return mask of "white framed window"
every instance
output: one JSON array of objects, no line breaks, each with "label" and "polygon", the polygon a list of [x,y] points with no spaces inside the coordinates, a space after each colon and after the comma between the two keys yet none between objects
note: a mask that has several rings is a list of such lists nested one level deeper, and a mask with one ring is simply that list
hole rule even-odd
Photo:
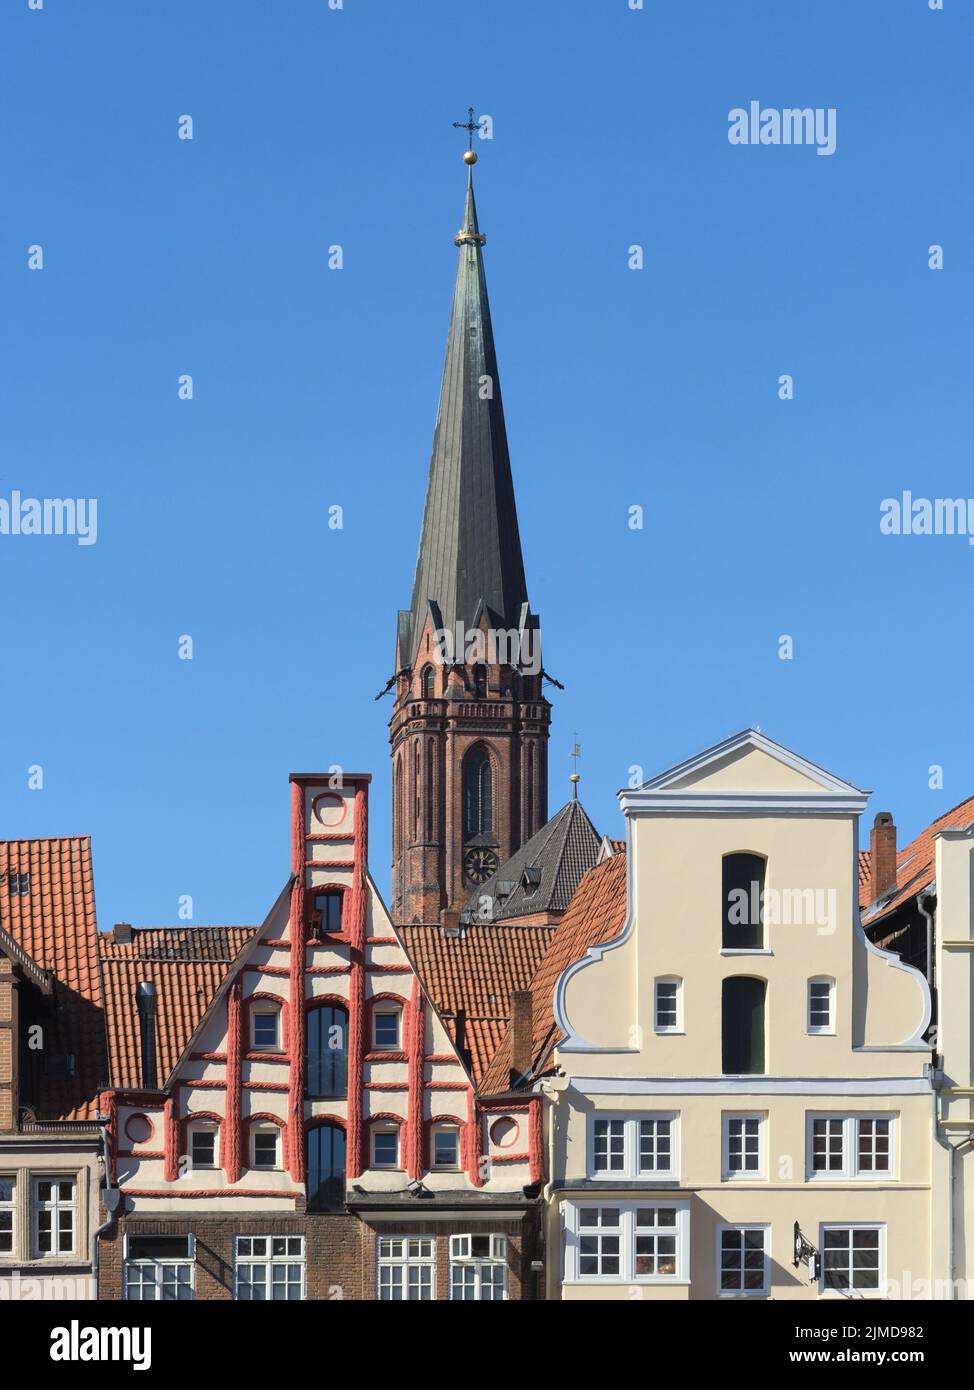
[{"label": "white framed window", "polygon": [[273,1004],[258,1000],[251,1008],[251,1046],[253,1051],[280,1051],[280,1008]]},{"label": "white framed window", "polygon": [[624,1178],[651,1177],[676,1180],[678,1173],[678,1116],[672,1112],[647,1112],[636,1116],[595,1115],[589,1119],[589,1177],[618,1176]]},{"label": "white framed window", "polygon": [[565,1231],[565,1280],[571,1283],[684,1283],[688,1282],[689,1201],[613,1203],[566,1203],[564,1209]]},{"label": "white framed window", "polygon": [[195,1239],[193,1235],[158,1236],[126,1234],[125,1241],[124,1282],[124,1299],[136,1301],[191,1301],[194,1297],[195,1261]]},{"label": "white framed window", "polygon": [[236,1236],[234,1252],[234,1298],[243,1301],[301,1301],[305,1296],[305,1241],[303,1236]]},{"label": "white framed window", "polygon": [[218,1163],[217,1148],[218,1131],[216,1126],[210,1123],[199,1123],[191,1125],[189,1133],[190,1149],[190,1157],[193,1169],[215,1169]]},{"label": "white framed window", "polygon": [[393,1124],[373,1126],[371,1136],[372,1168],[398,1169],[400,1165],[400,1138],[399,1127]]},{"label": "white framed window", "polygon": [[716,1288],[719,1296],[767,1296],[769,1289],[769,1262],[768,1257],[769,1227],[765,1225],[718,1225],[717,1230],[717,1273]]},{"label": "white framed window", "polygon": [[500,1234],[481,1235],[455,1235],[450,1237],[450,1300],[473,1301],[495,1301],[506,1300],[508,1296],[508,1243],[506,1235]]},{"label": "white framed window", "polygon": [[374,1008],[372,1016],[372,1047],[374,1051],[401,1051],[401,1010],[398,1005],[380,1004]]},{"label": "white framed window", "polygon": [[380,1301],[432,1301],[436,1298],[435,1259],[435,1238],[428,1236],[403,1236],[381,1236],[378,1243],[378,1296]]},{"label": "white framed window", "polygon": [[807,1115],[807,1179],[821,1181],[855,1178],[867,1180],[878,1177],[892,1177],[895,1173],[895,1152],[896,1116],[885,1112],[848,1115]]},{"label": "white framed window", "polygon": [[73,1178],[55,1177],[35,1177],[33,1185],[34,1251],[36,1257],[73,1253],[75,1246],[76,1218],[75,1206],[76,1196],[76,1184]]},{"label": "white framed window", "polygon": [[16,1227],[16,1178],[11,1175],[0,1175],[0,1256],[13,1254],[15,1249]]},{"label": "white framed window", "polygon": [[267,1124],[253,1127],[251,1133],[251,1167],[255,1169],[274,1170],[279,1168],[280,1143],[278,1126]]},{"label": "white framed window", "polygon": [[765,1176],[765,1131],[766,1115],[759,1113],[726,1113],[722,1117],[722,1177],[724,1181],[759,1179]]},{"label": "white framed window", "polygon": [[658,1033],[678,1033],[683,1031],[682,1006],[682,980],[678,977],[670,976],[656,978],[654,990],[654,1030]]},{"label": "white framed window", "polygon": [[818,977],[808,980],[807,1017],[806,1027],[809,1034],[835,1034],[835,981],[829,977]]},{"label": "white framed window", "polygon": [[880,1295],[885,1285],[885,1226],[854,1223],[849,1225],[823,1224],[820,1228],[821,1272],[820,1277],[820,1292],[832,1291],[870,1296]]},{"label": "white framed window", "polygon": [[460,1147],[459,1129],[454,1125],[435,1125],[432,1130],[431,1141],[431,1167],[437,1170],[455,1170],[459,1167]]}]

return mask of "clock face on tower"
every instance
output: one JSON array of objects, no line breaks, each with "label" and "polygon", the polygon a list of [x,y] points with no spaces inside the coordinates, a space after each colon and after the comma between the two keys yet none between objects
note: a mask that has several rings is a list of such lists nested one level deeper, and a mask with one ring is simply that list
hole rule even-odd
[{"label": "clock face on tower", "polygon": [[471,848],[464,853],[463,864],[465,875],[470,882],[480,884],[486,881],[496,870],[498,866],[498,860],[496,854],[490,849]]}]

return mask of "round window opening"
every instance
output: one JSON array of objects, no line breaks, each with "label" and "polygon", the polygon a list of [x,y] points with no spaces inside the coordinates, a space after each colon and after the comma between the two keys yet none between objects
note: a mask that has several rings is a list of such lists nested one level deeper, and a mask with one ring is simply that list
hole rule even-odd
[{"label": "round window opening", "polygon": [[347,808],[347,804],[344,798],[332,792],[325,792],[315,796],[312,807],[312,814],[323,827],[333,828],[341,824],[345,819]]},{"label": "round window opening", "polygon": [[151,1136],[153,1132],[153,1127],[147,1116],[143,1114],[136,1114],[129,1117],[125,1124],[125,1134],[132,1143],[137,1145],[145,1143]]},{"label": "round window opening", "polygon": [[489,1130],[491,1142],[497,1147],[502,1148],[510,1147],[516,1141],[519,1131],[519,1125],[510,1117],[503,1117],[494,1121]]}]

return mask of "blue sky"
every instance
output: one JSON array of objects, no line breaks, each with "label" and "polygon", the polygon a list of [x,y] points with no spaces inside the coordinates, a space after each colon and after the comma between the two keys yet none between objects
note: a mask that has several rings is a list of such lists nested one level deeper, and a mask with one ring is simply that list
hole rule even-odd
[{"label": "blue sky", "polygon": [[[964,537],[880,536],[879,502],[906,489],[931,498],[974,494],[970,461],[971,182],[966,138],[974,9],[956,0],[931,13],[926,0],[644,0],[465,3],[443,0],[288,0],[129,1],[7,0],[0,17],[5,214],[0,229],[3,336],[0,495],[97,497],[98,541],[0,535],[0,587],[4,600],[0,836],[93,835],[99,922],[172,923],[187,893],[197,922],[254,922],[263,916],[288,871],[288,771],[339,765],[373,772],[371,867],[385,891],[389,859],[387,703],[372,701],[393,669],[395,609],[409,603],[463,200],[462,136],[450,128],[471,103],[494,119],[494,140],[478,145],[477,189],[529,587],[543,623],[546,668],[567,686],[553,695],[550,810],[567,798],[573,730],[582,742],[582,800],[601,830],[622,833],[614,795],[636,763],[649,775],[749,724],[875,793],[870,811],[892,809],[903,840],[974,790],[969,609],[974,552]],[[728,111],[749,104],[837,108],[837,151],[728,144]],[[930,244],[944,245],[944,270],[927,269]],[[794,375],[795,400],[778,400],[781,374]],[[44,271],[27,270],[27,247],[40,244]],[[194,660],[178,660],[179,635],[194,637]],[[628,269],[630,245],[644,246],[645,269]],[[328,271],[331,244],[344,247],[344,270]],[[177,399],[181,374],[193,375],[194,400]],[[193,116],[194,140],[176,139],[181,115]],[[779,635],[793,636],[794,660],[778,659]],[[344,530],[327,529],[332,504],[344,507]],[[644,529],[628,529],[630,506],[645,508]],[[943,765],[943,790],[928,788],[930,765]],[[43,790],[28,789],[29,766],[43,767]]]}]

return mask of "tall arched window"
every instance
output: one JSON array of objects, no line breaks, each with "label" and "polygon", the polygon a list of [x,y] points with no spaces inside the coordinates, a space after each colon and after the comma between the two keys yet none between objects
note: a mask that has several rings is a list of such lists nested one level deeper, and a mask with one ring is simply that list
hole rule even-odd
[{"label": "tall arched window", "polygon": [[479,743],[467,753],[463,766],[464,831],[466,837],[493,833],[493,784],[491,763],[486,748]]},{"label": "tall arched window", "polygon": [[401,859],[403,847],[404,823],[405,808],[403,797],[403,759],[401,753],[397,755],[395,766],[395,856],[397,860]]},{"label": "tall arched window", "polygon": [[434,819],[435,801],[435,743],[431,737],[427,742],[427,770],[426,793],[427,798],[426,811],[426,839],[431,842],[434,838],[435,823]]},{"label": "tall arched window", "polygon": [[346,1145],[345,1132],[340,1126],[326,1123],[308,1130],[306,1142],[307,1176],[307,1208],[311,1211],[326,1211],[341,1206],[344,1200],[344,1187],[346,1163]]},{"label": "tall arched window", "polygon": [[526,833],[529,838],[534,832],[533,822],[534,818],[534,743],[528,743],[527,750],[526,795]]},{"label": "tall arched window", "polygon": [[766,861],[763,857],[752,853],[725,854],[722,863],[722,945],[724,949],[761,949],[764,945],[763,898],[764,894]]},{"label": "tall arched window", "polygon": [[421,742],[417,737],[413,745],[413,778],[414,782],[413,813],[413,841],[420,839],[421,777]]},{"label": "tall arched window", "polygon": [[429,663],[423,670],[421,678],[421,688],[423,697],[428,699],[434,697],[435,693],[435,674],[434,667]]},{"label": "tall arched window", "polygon": [[348,1027],[348,1011],[339,1004],[330,1004],[313,1008],[308,1012],[306,1021],[307,1061],[307,1076],[306,1085],[308,1097],[319,1099],[341,1099],[347,1096]]},{"label": "tall arched window", "polygon": [[723,979],[722,985],[722,1072],[727,1075],[764,1074],[766,1070],[765,1049],[765,1015],[766,981],[752,977],[736,976]]},{"label": "tall arched window", "polygon": [[487,694],[487,667],[481,663],[473,665],[473,675],[474,693],[477,698],[485,698]]}]

